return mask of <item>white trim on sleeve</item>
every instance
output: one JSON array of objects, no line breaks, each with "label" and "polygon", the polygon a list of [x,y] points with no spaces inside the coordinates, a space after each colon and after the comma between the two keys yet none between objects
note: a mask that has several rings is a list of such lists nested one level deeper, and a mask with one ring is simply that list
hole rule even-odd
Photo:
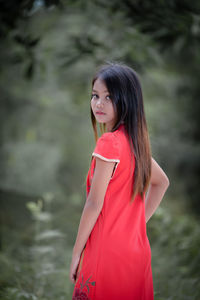
[{"label": "white trim on sleeve", "polygon": [[115,162],[119,163],[121,161],[118,159],[110,159],[106,158],[101,155],[97,153],[93,152],[92,155],[93,156],[99,157],[100,158],[106,161],[111,162]]},{"label": "white trim on sleeve", "polygon": [[97,153],[93,152],[92,155],[93,156],[95,156],[100,158],[106,161],[111,162],[116,162],[117,163],[114,169],[114,173],[112,174],[111,179],[113,178],[117,168],[120,162],[120,160],[118,159],[110,159],[106,158],[101,155]]}]

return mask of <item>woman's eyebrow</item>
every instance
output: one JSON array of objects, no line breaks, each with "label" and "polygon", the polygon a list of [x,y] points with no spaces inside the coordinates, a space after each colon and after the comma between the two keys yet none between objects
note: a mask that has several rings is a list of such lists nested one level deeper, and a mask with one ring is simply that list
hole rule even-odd
[{"label": "woman's eyebrow", "polygon": [[[97,92],[99,92],[94,89],[92,89],[92,91]],[[106,90],[103,92],[107,93],[109,91]]]}]

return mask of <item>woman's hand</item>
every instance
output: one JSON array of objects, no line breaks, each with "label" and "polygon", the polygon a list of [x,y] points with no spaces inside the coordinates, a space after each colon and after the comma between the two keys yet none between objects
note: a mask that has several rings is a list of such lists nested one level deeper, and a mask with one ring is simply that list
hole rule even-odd
[{"label": "woman's hand", "polygon": [[72,258],[70,269],[70,273],[69,276],[72,283],[75,283],[77,278],[77,271],[80,259],[80,255],[75,254],[75,256],[73,253]]}]

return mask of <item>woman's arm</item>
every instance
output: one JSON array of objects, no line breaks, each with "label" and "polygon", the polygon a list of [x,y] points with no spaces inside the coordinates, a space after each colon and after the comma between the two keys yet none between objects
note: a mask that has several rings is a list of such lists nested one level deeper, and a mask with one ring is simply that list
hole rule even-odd
[{"label": "woman's arm", "polygon": [[150,182],[149,189],[148,189],[145,201],[145,214],[146,224],[148,221],[156,210],[160,203],[169,185],[169,180],[165,173],[164,172],[154,159],[152,157],[152,169]]},{"label": "woman's arm", "polygon": [[70,278],[72,282],[75,282],[77,264],[78,264],[80,256],[84,248],[88,238],[94,226],[101,211],[103,204],[108,184],[111,178],[115,162],[107,162],[99,158],[95,157],[96,161],[95,169],[90,190],[90,191],[83,209],[82,215],[81,217],[75,244],[73,248],[72,261],[70,269]]}]

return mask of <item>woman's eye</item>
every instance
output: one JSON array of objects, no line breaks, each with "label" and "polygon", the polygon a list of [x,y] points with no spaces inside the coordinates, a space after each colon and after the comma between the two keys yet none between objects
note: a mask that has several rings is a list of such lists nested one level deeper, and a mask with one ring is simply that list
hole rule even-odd
[{"label": "woman's eye", "polygon": [[94,99],[98,97],[98,95],[96,94],[92,94],[91,97],[91,99]]},{"label": "woman's eye", "polygon": [[106,98],[107,100],[111,100],[111,99],[110,95],[107,95]]}]

